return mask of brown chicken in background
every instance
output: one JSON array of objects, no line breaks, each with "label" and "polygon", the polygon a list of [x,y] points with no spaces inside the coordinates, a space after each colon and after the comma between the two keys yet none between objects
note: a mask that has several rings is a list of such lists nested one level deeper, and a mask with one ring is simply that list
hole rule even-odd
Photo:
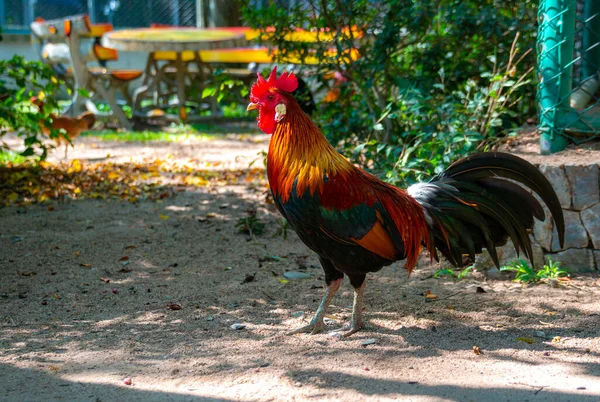
[{"label": "brown chicken in background", "polygon": [[[94,114],[90,112],[85,112],[76,117],[74,117],[53,114],[50,114],[52,121],[51,127],[42,126],[42,130],[46,135],[50,135],[50,129],[60,130],[64,130],[59,137],[52,139],[56,142],[57,146],[64,144],[65,148],[65,153],[64,158],[66,158],[68,152],[69,140],[72,141],[84,131],[89,130],[93,127],[96,121],[96,118]],[[33,98],[32,103],[36,105],[41,110],[44,106],[44,102],[37,98]],[[68,141],[65,137],[69,137]]]}]

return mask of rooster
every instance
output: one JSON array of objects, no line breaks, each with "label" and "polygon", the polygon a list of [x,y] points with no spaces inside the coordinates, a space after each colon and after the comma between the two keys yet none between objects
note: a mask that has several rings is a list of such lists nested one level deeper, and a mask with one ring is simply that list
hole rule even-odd
[{"label": "rooster", "polygon": [[267,157],[268,179],[276,206],[306,245],[317,254],[325,273],[326,291],[314,317],[309,324],[291,332],[309,332],[315,334],[325,329],[323,317],[345,274],[355,290],[351,322],[343,336],[348,336],[360,330],[364,324],[361,317],[366,275],[399,260],[406,260],[405,267],[410,272],[415,266],[423,246],[436,261],[443,255],[454,266],[463,266],[463,254],[472,258],[486,247],[497,267],[499,263],[495,247],[504,245],[509,237],[518,251],[522,250],[532,261],[532,249],[528,231],[533,226],[534,218],[544,220],[544,210],[536,198],[516,182],[523,184],[539,196],[548,207],[556,224],[560,243],[564,242],[564,219],[558,198],[551,185],[538,169],[524,160],[509,154],[496,152],[480,153],[461,159],[426,183],[418,183],[404,190],[386,183],[352,164],[332,147],[318,128],[301,109],[292,94],[297,87],[297,80],[293,73],[284,73],[278,78],[274,67],[267,80],[258,73],[258,79],[251,89],[248,111],[258,109],[258,126],[265,133],[272,134]]},{"label": "rooster", "polygon": [[[73,139],[80,135],[84,131],[90,130],[94,125],[96,121],[96,118],[94,114],[90,112],[85,112],[76,117],[57,115],[51,112],[50,117],[52,121],[50,128],[49,128],[42,123],[41,126],[42,132],[48,136],[50,133],[50,129],[60,130],[64,130],[59,137],[54,138],[54,140],[59,147],[63,143],[65,147],[64,159],[67,159],[68,147]],[[37,106],[40,111],[44,108],[45,104],[41,99],[35,97],[31,99],[33,104]]]}]

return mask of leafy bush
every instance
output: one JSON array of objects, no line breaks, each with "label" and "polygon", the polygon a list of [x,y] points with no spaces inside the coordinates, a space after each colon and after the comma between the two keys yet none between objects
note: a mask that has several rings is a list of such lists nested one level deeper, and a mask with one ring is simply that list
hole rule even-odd
[{"label": "leafy bush", "polygon": [[[20,154],[24,156],[39,155],[42,160],[46,158],[49,145],[43,142],[45,136],[41,132],[41,125],[47,126],[51,123],[50,114],[57,106],[50,95],[54,94],[61,84],[56,78],[54,72],[47,66],[39,62],[25,61],[24,57],[16,55],[9,60],[0,60],[0,140],[10,131],[14,132],[23,139],[25,150]],[[32,104],[31,97],[40,95],[40,93],[46,94],[45,105],[42,110]],[[52,129],[49,137],[54,138],[60,135],[58,131]],[[0,142],[0,153],[9,148],[4,142]]]},{"label": "leafy bush", "polygon": [[[313,117],[321,126],[331,142],[362,165],[386,176],[392,182],[406,181],[410,182],[440,171],[457,158],[490,145],[498,136],[506,135],[522,115],[533,112],[534,90],[526,85],[532,77],[533,55],[528,51],[534,44],[536,9],[534,2],[490,0],[426,0],[418,2],[406,0],[354,0],[343,2],[328,0],[306,0],[288,9],[275,2],[264,8],[247,8],[244,14],[247,22],[256,28],[275,27],[263,30],[261,41],[279,47],[275,57],[282,63],[291,55],[302,58],[316,57],[321,63],[309,69],[324,93],[333,90],[339,93],[335,101],[321,103],[321,108]],[[318,32],[323,41],[305,42],[289,40],[296,27]],[[361,56],[353,60],[349,59],[347,52],[356,48]]]}]

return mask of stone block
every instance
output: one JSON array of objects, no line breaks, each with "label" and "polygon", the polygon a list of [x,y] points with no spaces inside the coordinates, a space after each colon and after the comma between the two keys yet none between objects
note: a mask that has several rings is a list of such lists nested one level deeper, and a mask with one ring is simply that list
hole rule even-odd
[{"label": "stone block", "polygon": [[571,206],[571,189],[569,181],[564,170],[562,166],[540,165],[539,168],[552,185],[560,201],[560,203],[563,209],[569,209]]},{"label": "stone block", "polygon": [[552,254],[548,254],[545,256],[551,258],[555,262],[560,262],[560,267],[566,269],[571,273],[589,273],[596,272],[594,260],[594,252],[590,249],[569,249]]},{"label": "stone block", "polygon": [[600,249],[600,203],[597,204],[580,212],[582,223],[588,233],[589,237],[590,238],[595,249]]},{"label": "stone block", "polygon": [[551,251],[552,247],[552,242],[554,226],[554,223],[552,218],[550,212],[543,202],[540,203],[543,207],[545,215],[545,221],[538,221],[536,218],[534,222],[533,232],[535,239],[541,246],[545,251]]},{"label": "stone block", "polygon": [[596,266],[596,270],[599,271],[600,271],[600,250],[593,250],[594,258]]},{"label": "stone block", "polygon": [[552,247],[552,251],[558,251],[571,248],[583,248],[587,247],[589,243],[588,234],[581,221],[579,212],[575,211],[570,211],[564,210],[565,226],[565,239],[564,246],[561,248],[559,244],[558,235],[556,229],[554,229]]},{"label": "stone block", "polygon": [[599,175],[599,169],[598,165],[565,165],[565,171],[571,187],[572,201],[572,208],[576,210],[583,210],[599,202],[600,200]]}]

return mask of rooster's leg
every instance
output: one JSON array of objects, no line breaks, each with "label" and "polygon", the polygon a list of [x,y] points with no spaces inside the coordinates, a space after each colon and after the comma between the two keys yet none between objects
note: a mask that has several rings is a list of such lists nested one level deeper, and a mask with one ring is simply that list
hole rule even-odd
[{"label": "rooster's leg", "polygon": [[308,325],[298,328],[289,333],[293,334],[310,332],[311,334],[315,334],[321,332],[325,328],[325,324],[323,320],[327,309],[331,301],[338,290],[342,282],[342,277],[329,283],[326,289],[325,294],[317,310],[315,315]]},{"label": "rooster's leg", "polygon": [[359,331],[363,326],[362,317],[361,319],[363,305],[364,293],[366,282],[367,281],[363,281],[359,287],[354,289],[354,296],[353,307],[352,320],[349,327],[347,327],[348,331],[343,333],[343,337],[347,337]]}]

